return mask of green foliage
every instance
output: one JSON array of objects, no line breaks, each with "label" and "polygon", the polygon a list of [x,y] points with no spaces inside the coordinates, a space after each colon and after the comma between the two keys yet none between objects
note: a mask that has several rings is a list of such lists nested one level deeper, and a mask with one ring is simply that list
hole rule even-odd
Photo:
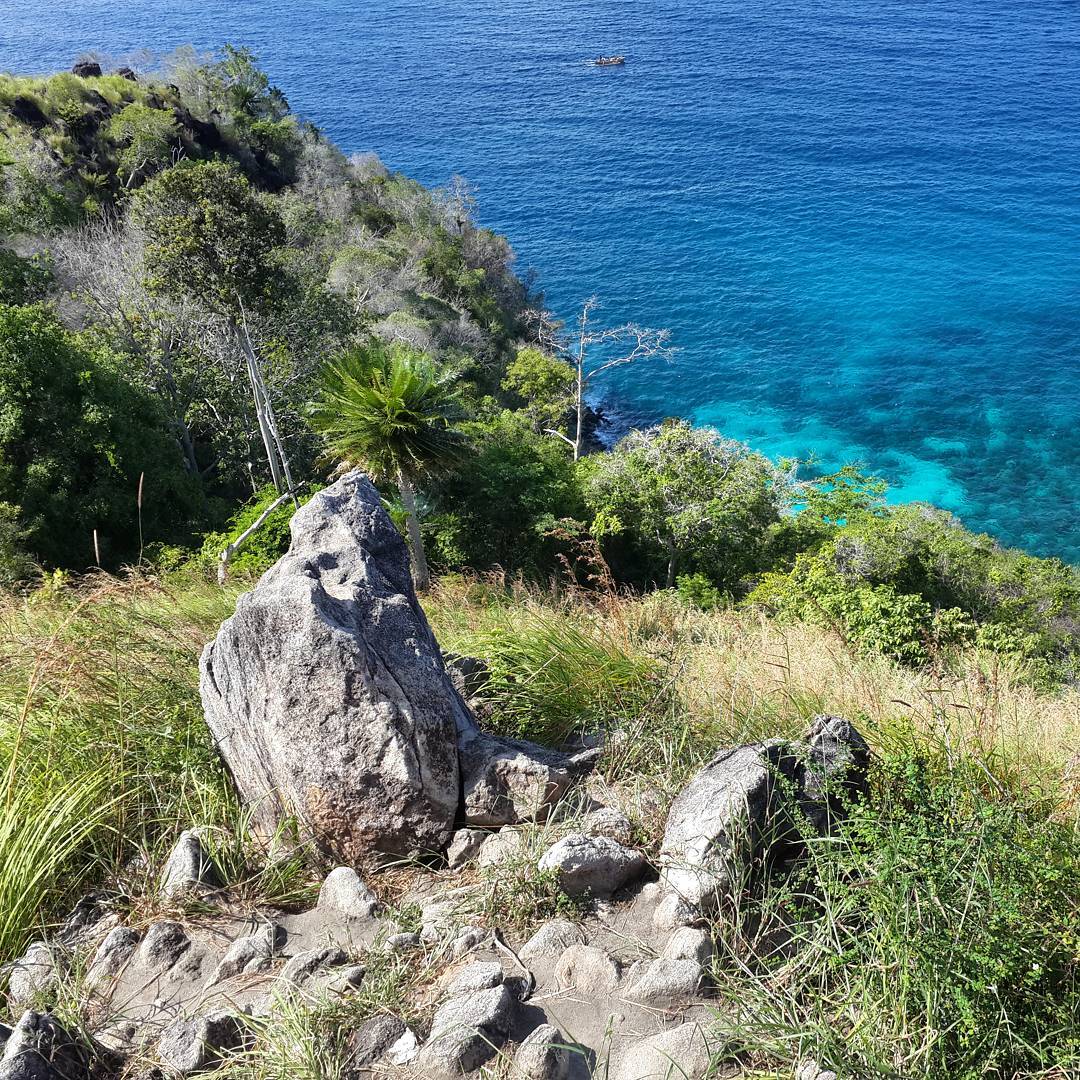
[{"label": "green foliage", "polygon": [[0,587],[8,588],[27,581],[35,574],[36,567],[27,550],[28,536],[20,521],[18,507],[8,503],[0,502]]},{"label": "green foliage", "polygon": [[1029,660],[1032,678],[1065,680],[1075,676],[1080,635],[1080,571],[1057,560],[1039,558],[999,548],[990,538],[968,532],[948,513],[919,504],[854,512],[826,538],[819,534],[795,560],[789,572],[766,574],[750,598],[784,614],[813,621],[838,623],[860,647],[875,648],[905,663],[923,663],[942,646],[975,643],[980,648]]},{"label": "green foliage", "polygon": [[888,486],[879,478],[865,476],[855,465],[848,465],[833,473],[822,476],[799,487],[803,505],[800,515],[826,525],[841,525],[861,515],[868,514],[878,516],[884,512],[884,496]]},{"label": "green foliage", "polygon": [[133,201],[133,217],[147,236],[146,256],[150,272],[149,285],[156,291],[190,296],[213,311],[238,319],[244,307],[259,308],[271,299],[277,281],[271,254],[285,242],[284,226],[275,208],[257,193],[246,178],[231,165],[215,162],[185,162],[156,176],[138,192]]},{"label": "green foliage", "polygon": [[[271,513],[257,531],[252,534],[230,562],[230,571],[251,576],[263,573],[287,552],[290,541],[289,523],[295,511],[293,502],[286,502]],[[230,517],[224,530],[205,534],[201,549],[201,559],[215,566],[222,550],[241,535],[280,495],[272,485],[268,485],[257,493]],[[323,485],[314,485],[298,498],[298,503],[303,506]]]},{"label": "green foliage", "polygon": [[362,466],[378,482],[400,482],[402,476],[413,480],[444,470],[460,459],[467,443],[456,423],[463,415],[452,372],[438,371],[429,357],[401,345],[388,347],[376,342],[353,350],[325,368],[319,396],[311,411],[311,425],[324,436],[329,455],[350,466]]},{"label": "green foliage", "polygon": [[143,475],[141,521],[144,541],[166,539],[186,531],[198,518],[201,509],[189,477],[184,474],[176,447],[164,431],[160,414],[153,400],[119,376],[109,353],[93,349],[61,327],[49,308],[37,307],[0,307],[0,500],[20,508],[20,523],[32,552],[53,565],[85,567],[94,562],[93,532],[96,528],[102,561],[112,565],[138,554],[140,544],[138,496]]},{"label": "green foliage", "polygon": [[674,585],[676,567],[685,564],[708,575],[720,585],[731,587],[758,565],[770,527],[777,521],[786,496],[782,477],[765,458],[709,429],[696,429],[683,420],[671,420],[649,431],[633,431],[616,445],[611,454],[596,455],[586,464],[585,497],[591,509],[619,520],[637,545],[649,555],[654,575],[666,561],[668,586]]},{"label": "green foliage", "polygon": [[5,248],[0,247],[0,304],[15,305],[25,305],[44,300],[52,285],[53,276],[47,260],[39,256],[25,258]]},{"label": "green foliage", "polygon": [[179,128],[172,110],[154,108],[139,102],[132,102],[110,120],[107,129],[109,137],[122,148],[118,162],[120,169],[128,175],[124,186],[130,187],[138,174],[155,169],[167,163],[177,143]]},{"label": "green foliage", "polygon": [[539,429],[559,427],[573,403],[576,373],[570,364],[535,347],[520,347],[514,359],[508,366],[501,385],[521,406],[521,410]]},{"label": "green foliage", "polygon": [[[1036,795],[1000,784],[1000,762],[952,756],[943,749],[922,747],[908,737],[890,743],[873,767],[871,800],[856,807],[838,838],[811,842],[811,859],[796,879],[779,883],[763,905],[748,904],[740,919],[718,926],[721,949],[728,954],[718,964],[720,996],[735,995],[746,1022],[739,1041],[792,1062],[810,1055],[843,1075],[963,1080],[987,1077],[1070,1076],[1080,1063],[1080,932],[1075,899],[1080,889],[1080,843],[1072,829],[1054,821],[1053,807]],[[732,927],[757,927],[751,965]],[[782,953],[768,946],[768,932],[781,920],[789,928]]]},{"label": "green foliage", "polygon": [[554,542],[550,533],[561,519],[582,517],[584,510],[573,464],[564,447],[550,438],[536,433],[521,414],[502,412],[487,422],[470,425],[473,452],[462,466],[441,480],[435,490],[439,510],[424,523],[434,558],[444,568],[470,567],[479,571],[493,566],[537,572],[553,567]]},{"label": "green foliage", "polygon": [[688,605],[704,611],[712,611],[723,605],[723,595],[706,575],[700,573],[679,575],[676,579],[676,590],[681,600]]}]

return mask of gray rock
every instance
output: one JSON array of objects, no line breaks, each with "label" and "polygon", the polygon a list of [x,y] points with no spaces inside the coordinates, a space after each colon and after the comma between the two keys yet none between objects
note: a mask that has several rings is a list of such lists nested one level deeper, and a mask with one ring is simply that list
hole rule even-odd
[{"label": "gray rock", "polygon": [[564,951],[555,965],[555,980],[560,989],[575,989],[582,993],[600,996],[607,994],[617,986],[620,978],[620,968],[616,961],[599,947],[582,944],[574,944]]},{"label": "gray rock", "polygon": [[388,1015],[376,1015],[362,1022],[349,1036],[350,1064],[353,1068],[362,1068],[372,1064],[386,1055],[389,1050],[405,1033],[406,1027],[403,1021],[396,1017]]},{"label": "gray rock", "polygon": [[494,1056],[509,1036],[517,1012],[517,1000],[507,985],[501,984],[492,988],[453,997],[438,1009],[433,1020],[431,1034],[417,1058],[417,1065],[422,1075],[429,1080],[451,1080],[479,1068]]},{"label": "gray rock", "polygon": [[[0,1060],[0,1080],[81,1080],[90,1075],[92,1064],[97,1056],[93,1045],[71,1033],[50,1014],[26,1011],[13,1028],[4,1046],[3,1056]],[[104,1047],[99,1049],[104,1056]]]},{"label": "gray rock", "polygon": [[140,941],[140,934],[129,927],[117,927],[108,933],[99,946],[87,970],[86,982],[89,989],[99,989],[115,977],[127,963],[135,953]]},{"label": "gray rock", "polygon": [[474,991],[491,989],[503,983],[504,973],[500,963],[478,961],[467,965],[454,974],[446,989],[447,996],[456,996]]},{"label": "gray rock", "polygon": [[450,954],[453,959],[459,959],[488,942],[491,937],[491,931],[485,928],[477,926],[472,926],[464,929],[451,943]]},{"label": "gray rock", "polygon": [[416,1059],[420,1051],[419,1043],[415,1034],[411,1029],[405,1028],[404,1032],[389,1048],[386,1053],[386,1059],[391,1065],[399,1067],[405,1066]]},{"label": "gray rock", "polygon": [[571,834],[558,842],[540,858],[539,867],[542,871],[555,870],[562,889],[570,896],[608,896],[640,875],[646,866],[643,854],[606,837]]},{"label": "gray rock", "polygon": [[837,1080],[837,1075],[834,1071],[821,1069],[816,1061],[812,1059],[800,1063],[796,1070],[796,1080]]},{"label": "gray rock", "polygon": [[580,832],[588,836],[604,836],[623,845],[631,845],[633,838],[633,827],[628,818],[618,810],[608,807],[602,807],[585,815],[581,825]]},{"label": "gray rock", "polygon": [[722,1047],[714,1040],[710,1039],[698,1024],[687,1023],[630,1044],[619,1055],[609,1080],[703,1080],[712,1075],[712,1061]]},{"label": "gray rock", "polygon": [[199,832],[195,830],[186,830],[180,834],[163,869],[160,890],[162,896],[168,899],[177,899],[188,893],[202,889],[218,887],[221,883],[220,875],[203,845]]},{"label": "gray rock", "polygon": [[189,1020],[178,1020],[163,1033],[158,1044],[158,1053],[163,1065],[183,1076],[192,1075],[217,1065],[220,1061],[223,1053],[240,1049],[244,1045],[245,1035],[244,1026],[240,1018],[225,1011],[217,1011]]},{"label": "gray rock", "polygon": [[148,929],[139,948],[137,962],[142,966],[152,971],[166,970],[175,965],[191,946],[191,940],[183,927],[179,923],[168,920],[162,920],[152,924]]},{"label": "gray rock", "polygon": [[342,866],[335,869],[328,874],[320,889],[317,906],[321,910],[331,912],[347,919],[366,919],[371,917],[378,908],[378,900],[376,896],[351,867]]},{"label": "gray rock", "polygon": [[555,961],[574,945],[582,943],[582,933],[575,924],[565,919],[554,919],[542,925],[522,947],[519,952],[521,959],[527,963],[547,960]]},{"label": "gray rock", "polygon": [[260,973],[269,970],[273,959],[283,943],[284,931],[274,923],[261,928],[256,933],[236,939],[229,947],[215,970],[206,982],[207,989],[225,980],[243,974]]},{"label": "gray rock", "polygon": [[670,808],[660,855],[661,879],[669,896],[656,912],[656,924],[670,926],[689,921],[697,913],[714,910],[723,898],[737,894],[752,871],[777,854],[790,854],[800,846],[801,813],[813,828],[825,829],[843,813],[847,799],[858,797],[865,787],[868,751],[862,737],[847,721],[834,717],[817,716],[802,742],[771,741],[722,751],[694,776]]},{"label": "gray rock", "polygon": [[473,860],[481,849],[485,842],[492,834],[486,831],[478,829],[465,828],[458,830],[454,833],[447,850],[447,867],[452,870],[460,868]]},{"label": "gray rock", "polygon": [[565,1037],[558,1028],[550,1024],[542,1024],[527,1036],[520,1044],[514,1058],[515,1075],[519,1075],[527,1080],[569,1080],[572,1052]]},{"label": "gray rock", "polygon": [[516,828],[506,827],[496,832],[487,834],[487,839],[480,848],[477,858],[477,863],[480,868],[489,868],[519,858],[525,850],[525,838],[522,832]]},{"label": "gray rock", "polygon": [[802,768],[797,775],[801,808],[813,827],[822,835],[829,835],[833,823],[844,819],[849,803],[865,797],[868,783],[869,749],[864,739],[854,726],[844,718],[821,714],[814,717],[803,737],[806,748],[801,757]]},{"label": "gray rock", "polygon": [[9,1004],[13,1010],[23,1008],[52,993],[60,976],[67,970],[66,960],[60,950],[44,942],[35,942],[30,944],[22,957],[11,965],[8,978],[8,996]]},{"label": "gray rock", "polygon": [[417,947],[421,944],[421,937],[419,933],[413,932],[404,932],[391,935],[385,940],[383,948],[387,952],[398,952]]},{"label": "gray rock", "polygon": [[290,550],[244,597],[201,657],[201,694],[208,724],[259,829],[268,835],[295,814],[303,833],[350,864],[376,850],[393,854],[442,851],[447,846],[459,802],[460,786],[456,741],[458,732],[476,731],[473,721],[447,674],[439,650],[413,589],[405,543],[383,509],[377,490],[356,470],[317,494],[292,517]]},{"label": "gray rock", "polygon": [[366,968],[361,965],[352,964],[319,973],[312,978],[308,985],[313,986],[315,990],[331,997],[340,997],[350,993],[361,987],[366,974]]},{"label": "gray rock", "polygon": [[702,980],[702,968],[700,963],[692,958],[673,958],[660,957],[653,960],[626,993],[627,1000],[640,1004],[661,1007],[684,1003],[698,995]]},{"label": "gray rock", "polygon": [[329,946],[304,951],[295,955],[288,960],[279,975],[280,979],[286,982],[302,985],[316,972],[346,964],[348,959],[346,955],[340,948]]},{"label": "gray rock", "polygon": [[483,659],[450,652],[446,652],[444,656],[448,674],[462,698],[467,701],[478,696],[489,686],[491,677],[489,665]]},{"label": "gray rock", "polygon": [[713,950],[712,938],[706,930],[692,927],[679,927],[671,936],[660,955],[667,959],[690,959],[703,966],[708,963],[712,956]]},{"label": "gray rock", "polygon": [[520,740],[507,739],[481,732],[471,723],[458,734],[459,759],[462,777],[465,818],[468,824],[492,827],[544,820],[575,779],[587,766],[583,756],[579,759]]}]

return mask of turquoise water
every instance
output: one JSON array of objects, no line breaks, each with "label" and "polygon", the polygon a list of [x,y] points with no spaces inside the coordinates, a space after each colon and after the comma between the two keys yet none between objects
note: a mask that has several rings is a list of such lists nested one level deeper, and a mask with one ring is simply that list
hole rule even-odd
[{"label": "turquoise water", "polygon": [[[65,4],[8,1],[0,27],[0,67],[32,71],[67,66],[79,49],[95,47],[121,57],[138,48],[243,43],[253,47],[295,106],[349,150],[376,150],[388,163],[432,184],[461,173],[475,185],[484,222],[510,236],[524,267],[535,267],[551,305],[565,315],[590,292],[601,295],[608,318],[670,327],[681,351],[672,365],[624,370],[604,386],[605,405],[622,425],[678,413],[713,425],[774,455],[816,455],[825,466],[859,459],[891,481],[894,499],[929,499],[1010,543],[1080,561],[1080,426],[1080,7],[1072,0],[798,0],[726,0],[694,6],[630,0],[307,2],[232,0],[78,0]],[[617,50],[630,58],[624,69],[588,68],[583,58]]]}]

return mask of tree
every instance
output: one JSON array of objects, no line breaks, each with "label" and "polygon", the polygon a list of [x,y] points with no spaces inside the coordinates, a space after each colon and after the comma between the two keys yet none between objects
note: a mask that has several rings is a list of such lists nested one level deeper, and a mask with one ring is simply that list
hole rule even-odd
[{"label": "tree", "polygon": [[165,431],[163,418],[153,398],[119,377],[112,355],[63,330],[52,311],[44,306],[0,307],[0,502],[18,507],[19,534],[31,552],[49,565],[85,568],[99,555],[102,562],[113,564],[138,553],[140,525],[146,538],[173,539],[186,533],[201,515],[197,491],[185,474],[176,446]]},{"label": "tree", "polygon": [[574,403],[575,425],[572,439],[553,427],[546,430],[548,434],[558,437],[572,447],[575,461],[581,457],[584,433],[585,394],[595,380],[612,369],[650,358],[671,359],[675,350],[669,345],[670,331],[651,329],[629,323],[605,329],[596,325],[594,317],[600,301],[594,296],[585,301],[576,319],[574,332],[567,338],[549,312],[532,312],[530,316],[537,329],[539,340],[548,349],[565,358],[574,370]]},{"label": "tree", "polygon": [[693,427],[684,420],[669,420],[658,427],[629,433],[611,452],[590,459],[584,494],[596,516],[596,532],[623,532],[666,563],[666,586],[673,587],[680,564],[687,563],[710,574],[716,581],[731,584],[753,566],[764,539],[788,499],[786,476],[767,460],[744,445],[723,438],[713,429]]},{"label": "tree", "polygon": [[134,220],[146,235],[147,285],[154,292],[191,297],[224,322],[228,335],[244,358],[254,409],[274,485],[280,493],[291,493],[294,489],[288,460],[249,327],[248,310],[268,308],[280,287],[281,274],[273,258],[285,241],[285,230],[280,216],[235,168],[218,162],[183,163],[158,175],[134,196]]},{"label": "tree", "polygon": [[429,357],[406,347],[374,344],[350,352],[324,370],[320,392],[312,412],[312,426],[324,436],[329,452],[347,467],[363,467],[376,483],[396,483],[405,509],[417,588],[428,589],[430,580],[417,511],[417,483],[450,467],[461,457],[466,438],[456,425],[463,415],[452,372],[439,372]]},{"label": "tree", "polygon": [[130,188],[137,177],[149,169],[167,164],[171,158],[174,148],[178,147],[179,126],[172,111],[165,109],[156,109],[139,102],[132,102],[110,120],[108,127],[108,136],[123,146],[118,164],[128,174],[123,186]]},{"label": "tree", "polygon": [[574,464],[559,444],[537,432],[521,413],[503,411],[488,421],[468,426],[475,448],[466,461],[440,481],[437,489],[439,512],[425,523],[430,547],[434,543],[445,564],[482,570],[496,565],[510,570],[544,571],[551,565],[554,546],[552,531],[562,519],[585,517]]},{"label": "tree", "polygon": [[540,431],[545,431],[561,424],[573,407],[576,382],[576,371],[570,364],[535,347],[524,347],[519,349],[514,360],[508,366],[501,387],[523,402],[522,410]]}]

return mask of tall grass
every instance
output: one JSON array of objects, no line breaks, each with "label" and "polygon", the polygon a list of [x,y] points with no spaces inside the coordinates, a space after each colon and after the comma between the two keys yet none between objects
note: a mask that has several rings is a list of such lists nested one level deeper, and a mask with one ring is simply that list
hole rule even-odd
[{"label": "tall grass", "polygon": [[31,598],[8,597],[0,601],[0,805],[0,958],[10,958],[91,879],[122,878],[128,865],[171,840],[178,828],[191,823],[231,825],[238,810],[203,721],[198,697],[196,661],[203,642],[230,609],[233,597],[194,579],[171,587],[134,577],[125,582],[102,578],[78,591],[59,589]]}]

